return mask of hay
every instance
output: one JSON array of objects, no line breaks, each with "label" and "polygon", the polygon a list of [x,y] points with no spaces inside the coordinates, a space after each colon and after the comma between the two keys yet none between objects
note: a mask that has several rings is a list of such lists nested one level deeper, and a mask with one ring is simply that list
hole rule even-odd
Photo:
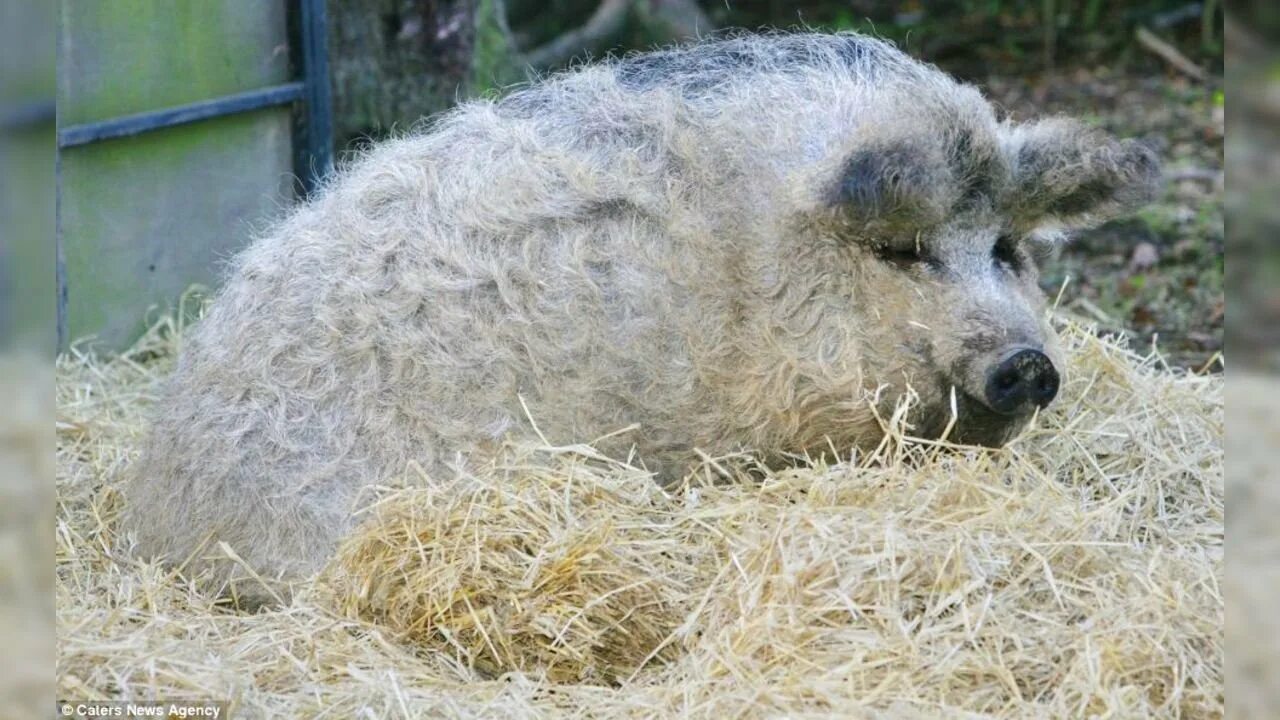
[{"label": "hay", "polygon": [[682,618],[684,602],[699,584],[700,567],[691,556],[701,547],[679,548],[674,511],[662,507],[661,492],[648,473],[602,458],[586,447],[557,454],[551,463],[527,456],[478,482],[469,478],[445,484],[427,480],[421,489],[392,494],[374,507],[367,529],[347,542],[323,582],[338,588],[337,604],[349,614],[398,631],[402,638],[454,656],[459,662],[487,672],[534,671],[554,682],[615,681],[637,671],[648,658],[670,659],[661,648]]},{"label": "hay", "polygon": [[362,529],[346,542],[330,567],[286,607],[248,615],[217,604],[179,576],[129,558],[113,531],[120,473],[132,457],[157,381],[170,367],[181,329],[161,326],[129,354],[109,360],[74,351],[58,363],[57,681],[61,697],[229,699],[234,716],[653,716],[787,715],[1066,717],[1221,717],[1223,712],[1223,379],[1172,373],[1069,321],[1061,330],[1071,363],[1060,401],[1007,449],[986,451],[910,441],[899,424],[879,450],[838,464],[751,473],[732,462],[710,462],[705,475],[742,475],[733,483],[694,482],[677,492],[663,493],[636,467],[578,448],[515,445],[477,477],[427,478],[415,471],[379,490]]}]

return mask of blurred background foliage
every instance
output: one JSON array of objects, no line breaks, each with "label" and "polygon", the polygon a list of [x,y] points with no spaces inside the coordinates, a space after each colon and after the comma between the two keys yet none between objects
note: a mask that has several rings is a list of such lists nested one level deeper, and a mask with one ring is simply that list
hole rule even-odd
[{"label": "blurred background foliage", "polygon": [[1227,571],[1225,580],[1227,657],[1227,718],[1271,718],[1280,704],[1280,637],[1273,622],[1275,597],[1280,590],[1280,529],[1275,521],[1280,512],[1280,376],[1280,248],[1275,239],[1280,236],[1280,72],[1280,4],[1273,2],[1232,2],[1228,7],[1225,56],[1226,68],[1225,92],[1231,103],[1225,152],[1230,191],[1226,197],[1226,213],[1230,220],[1226,282],[1231,310],[1225,336],[1237,365],[1227,377],[1226,469],[1227,507],[1231,530],[1226,534]]},{"label": "blurred background foliage", "polygon": [[1227,266],[1227,284],[1230,289],[1232,313],[1225,337],[1244,364],[1276,373],[1280,371],[1280,250],[1275,241],[1280,234],[1280,100],[1280,3],[1241,3],[1232,7],[1226,28],[1228,39],[1226,58],[1228,69],[1225,92],[1230,94],[1234,108],[1228,118],[1230,131],[1225,154],[1230,161],[1228,173],[1230,188],[1226,210],[1232,221],[1228,244],[1233,258]]},{"label": "blurred background foliage", "polygon": [[1217,76],[1222,74],[1223,10],[1220,1],[1148,0],[1127,3],[1102,0],[965,0],[958,2],[880,2],[873,0],[540,0],[329,0],[339,144],[363,137],[378,137],[469,97],[589,58],[642,50],[728,29],[809,28],[821,30],[852,30],[880,36],[964,79],[980,79],[994,72],[1013,74],[1106,64],[1141,73],[1158,66],[1163,60],[1135,39],[1141,33],[1163,43],[1192,65]]},{"label": "blurred background foliage", "polygon": [[982,88],[1004,114],[1017,120],[1055,114],[1075,115],[1119,135],[1148,141],[1164,157],[1169,181],[1161,200],[1135,216],[1082,235],[1043,265],[1043,286],[1072,313],[1097,322],[1103,332],[1128,332],[1139,352],[1159,348],[1169,364],[1212,371],[1220,369],[1225,319],[1224,280],[1224,11],[1221,1],[989,0],[880,2],[868,0],[329,0],[337,148],[348,151],[412,125],[469,97],[500,93],[508,86],[591,59],[645,50],[719,32],[776,29],[854,30],[890,40],[908,52]]}]

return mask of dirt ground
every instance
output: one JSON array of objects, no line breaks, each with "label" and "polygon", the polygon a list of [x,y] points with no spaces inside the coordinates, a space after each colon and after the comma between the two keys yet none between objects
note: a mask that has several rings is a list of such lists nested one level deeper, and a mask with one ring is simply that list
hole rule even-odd
[{"label": "dirt ground", "polygon": [[1113,74],[1105,69],[1075,69],[1034,78],[997,76],[979,82],[992,100],[1017,120],[1062,113],[1092,122],[1120,136],[1138,138],[1154,146],[1164,160],[1167,183],[1161,198],[1134,216],[1080,234],[1042,262],[1042,285],[1052,299],[1062,290],[1061,305],[1073,314],[1097,323],[1101,332],[1125,332],[1136,350],[1147,353],[1154,343],[1169,365],[1220,372],[1224,324],[1224,185],[1223,176],[1224,104],[1221,89],[1162,74],[1133,75]]}]

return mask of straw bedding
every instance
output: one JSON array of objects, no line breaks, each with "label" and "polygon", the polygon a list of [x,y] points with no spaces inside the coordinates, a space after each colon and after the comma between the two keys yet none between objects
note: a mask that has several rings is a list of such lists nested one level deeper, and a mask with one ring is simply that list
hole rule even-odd
[{"label": "straw bedding", "polygon": [[475,477],[431,477],[415,466],[371,495],[361,529],[345,542],[333,562],[287,606],[247,615],[202,594],[183,577],[131,559],[115,529],[121,473],[133,457],[148,407],[181,342],[183,328],[167,320],[128,353],[108,359],[73,350],[58,363],[57,540],[58,687],[60,697],[230,700],[234,717],[281,716],[383,717],[693,716],[1020,717],[1221,717],[1223,712],[1223,381],[1218,377],[1174,373],[1066,319],[1059,322],[1070,365],[1060,400],[1014,443],[996,452],[914,441],[898,417],[884,418],[891,432],[878,450],[835,464],[763,469],[746,458],[711,458],[675,492],[660,491],[637,461],[600,456],[588,446],[514,445]]}]

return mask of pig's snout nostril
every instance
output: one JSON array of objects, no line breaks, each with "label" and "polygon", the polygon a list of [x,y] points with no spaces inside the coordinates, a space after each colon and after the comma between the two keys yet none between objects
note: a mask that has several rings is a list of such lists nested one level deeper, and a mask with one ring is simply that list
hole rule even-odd
[{"label": "pig's snout nostril", "polygon": [[1045,407],[1056,397],[1059,384],[1059,375],[1049,358],[1042,352],[1032,349],[1022,349],[1013,352],[998,364],[989,376],[986,388],[986,403],[998,413],[1015,414],[1029,410],[1032,406]]}]

